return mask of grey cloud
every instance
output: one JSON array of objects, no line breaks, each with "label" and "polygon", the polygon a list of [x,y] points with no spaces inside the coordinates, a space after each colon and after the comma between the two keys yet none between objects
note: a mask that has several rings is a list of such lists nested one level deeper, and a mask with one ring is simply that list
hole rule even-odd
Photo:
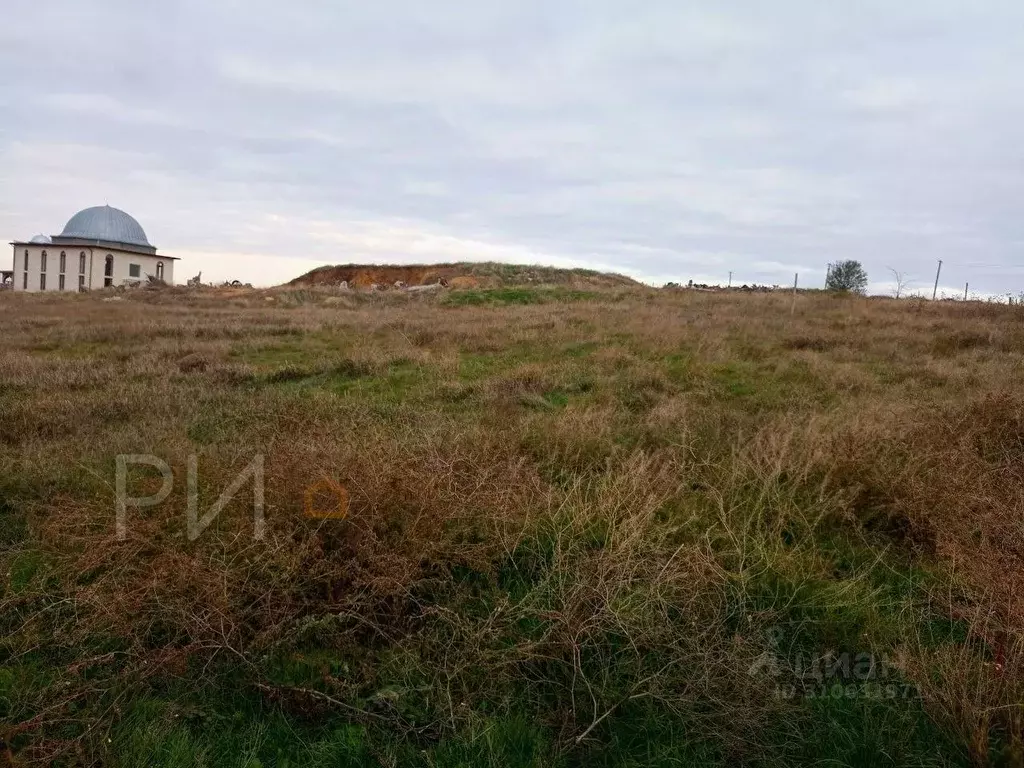
[{"label": "grey cloud", "polygon": [[185,0],[151,6],[120,0],[58,3],[15,4],[0,35],[0,68],[16,75],[0,82],[7,121],[0,134],[0,225],[11,239],[58,228],[76,209],[107,200],[135,214],[162,248],[201,255],[204,274],[217,274],[217,253],[275,258],[284,277],[303,260],[391,259],[491,257],[608,266],[653,280],[712,279],[788,283],[794,270],[819,281],[829,260],[858,257],[881,286],[889,265],[926,276],[943,257],[944,274],[990,293],[1018,288],[1024,227],[1016,209],[1024,187],[1024,154],[1019,148],[1023,52],[1017,38],[1024,11],[1017,3],[920,0],[897,5],[871,0],[843,8],[811,1],[684,4],[661,0],[629,5],[609,0],[543,2],[357,3]]}]

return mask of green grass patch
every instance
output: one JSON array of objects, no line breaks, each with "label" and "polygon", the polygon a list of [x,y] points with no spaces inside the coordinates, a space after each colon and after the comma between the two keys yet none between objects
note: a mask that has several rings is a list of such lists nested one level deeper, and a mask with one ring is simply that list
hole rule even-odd
[{"label": "green grass patch", "polygon": [[747,360],[735,360],[728,363],[708,366],[707,373],[713,392],[719,399],[736,404],[753,413],[764,411],[814,407],[827,407],[835,401],[835,394],[828,390],[803,361],[788,360],[781,363],[760,363]]},{"label": "green grass patch", "polygon": [[37,578],[45,573],[47,558],[43,552],[32,550],[18,553],[9,566],[8,581],[11,591],[16,594],[25,592]]},{"label": "green grass patch", "polygon": [[557,288],[496,288],[488,289],[454,291],[446,295],[442,301],[442,306],[459,307],[493,305],[527,305],[554,302],[571,302],[595,300],[601,296],[597,292]]},{"label": "green grass patch", "polygon": [[228,356],[234,360],[251,365],[258,369],[275,369],[288,366],[303,367],[315,367],[324,365],[326,360],[336,359],[340,350],[345,348],[346,338],[338,333],[322,330],[300,335],[292,335],[291,329],[281,329],[288,341],[273,341],[269,342],[253,341],[238,342],[232,346]]},{"label": "green grass patch", "polygon": [[570,397],[568,392],[557,390],[551,390],[539,394],[533,393],[525,393],[520,396],[519,400],[521,404],[529,408],[541,410],[556,410],[565,408],[570,403]]}]

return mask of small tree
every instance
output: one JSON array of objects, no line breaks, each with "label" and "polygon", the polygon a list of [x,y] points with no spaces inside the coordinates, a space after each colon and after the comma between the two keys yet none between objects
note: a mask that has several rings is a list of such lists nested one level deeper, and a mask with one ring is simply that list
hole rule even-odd
[{"label": "small tree", "polygon": [[893,290],[894,298],[900,299],[901,296],[909,286],[909,280],[904,273],[890,267],[887,269],[893,274],[895,281],[895,287]]},{"label": "small tree", "polygon": [[846,260],[830,264],[828,276],[826,283],[826,289],[834,291],[846,291],[861,294],[866,292],[868,281],[867,273],[859,262],[855,260]]}]

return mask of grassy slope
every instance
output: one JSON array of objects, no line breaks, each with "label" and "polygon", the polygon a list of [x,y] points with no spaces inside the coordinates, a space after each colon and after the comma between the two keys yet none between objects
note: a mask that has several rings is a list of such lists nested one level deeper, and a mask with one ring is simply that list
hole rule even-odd
[{"label": "grassy slope", "polygon": [[[0,372],[0,733],[20,762],[120,765],[515,765],[918,765],[1021,764],[1021,520],[1024,326],[1016,309],[801,296],[792,315],[789,297],[500,288],[419,299],[291,291],[231,295],[140,294],[113,305],[92,297],[3,296],[6,334]],[[192,453],[199,456],[201,505],[205,510],[256,453],[266,454],[266,538],[253,540],[248,484],[196,542],[185,537],[185,468]],[[121,453],[156,453],[175,469],[177,484],[163,505],[130,511],[127,540],[114,540],[114,457]],[[303,489],[324,476],[345,484],[352,498],[346,521],[304,517]],[[160,479],[134,467],[129,492],[155,493]]]}]

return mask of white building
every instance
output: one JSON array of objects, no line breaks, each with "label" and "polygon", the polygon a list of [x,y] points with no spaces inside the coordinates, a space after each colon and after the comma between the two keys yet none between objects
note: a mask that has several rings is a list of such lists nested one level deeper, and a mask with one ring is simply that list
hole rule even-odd
[{"label": "white building", "polygon": [[68,221],[61,234],[52,236],[38,235],[25,242],[13,241],[14,256],[11,270],[3,270],[0,274],[4,286],[21,291],[79,291],[146,282],[149,275],[173,285],[173,265],[176,258],[157,254],[157,249],[149,243],[142,227],[133,217],[121,210],[107,206],[96,206],[79,211]]}]

